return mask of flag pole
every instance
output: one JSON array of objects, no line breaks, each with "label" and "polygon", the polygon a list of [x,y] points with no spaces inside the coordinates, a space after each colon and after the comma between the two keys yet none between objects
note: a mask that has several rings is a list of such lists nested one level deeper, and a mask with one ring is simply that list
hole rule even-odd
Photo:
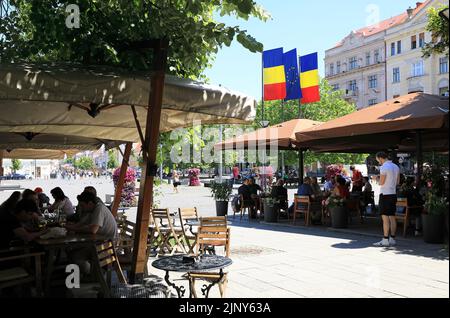
[{"label": "flag pole", "polygon": [[[300,147],[299,150],[299,185],[302,185],[303,183],[304,175],[304,171],[303,167],[304,163],[304,157],[303,148]],[[303,113],[302,115],[302,110],[301,106],[302,106],[301,102],[301,98],[299,98],[298,111],[298,119],[302,119]],[[299,73],[301,77],[301,60],[299,55]]]}]

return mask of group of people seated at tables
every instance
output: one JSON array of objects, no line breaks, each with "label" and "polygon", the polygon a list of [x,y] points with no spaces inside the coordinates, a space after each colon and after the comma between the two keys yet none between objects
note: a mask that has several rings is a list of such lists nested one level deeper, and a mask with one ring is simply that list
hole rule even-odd
[{"label": "group of people seated at tables", "polygon": [[[46,218],[48,212],[53,213],[55,212],[65,214],[67,222],[53,225],[59,227],[63,227],[71,234],[95,234],[114,241],[117,237],[118,233],[116,220],[109,209],[97,195],[95,187],[87,186],[81,194],[77,196],[78,204],[75,208],[59,186],[50,191],[54,200],[52,204],[40,187],[33,190],[27,189],[22,192],[16,191],[4,202],[0,206],[0,249],[6,249],[16,245],[22,245],[36,240],[49,231],[49,227],[43,229],[39,226],[40,222]],[[79,265],[81,272],[86,274],[90,272],[89,260],[91,259],[91,249],[87,248],[66,251],[68,258],[71,262]],[[12,265],[2,262],[0,266],[5,267]]]},{"label": "group of people seated at tables", "polygon": [[[363,202],[369,201],[371,196],[373,197],[372,188],[369,178],[363,177],[361,172],[351,165],[352,177],[349,177],[346,171],[342,170],[340,174],[329,178],[324,182],[323,191],[321,188],[316,177],[305,177],[302,184],[299,185],[297,195],[302,196],[309,196],[312,207],[312,223],[320,223],[322,216],[322,207],[326,210],[331,195],[338,196],[345,199],[349,199],[351,192],[361,194]],[[244,179],[243,185],[238,188],[238,195],[233,200],[232,206],[235,211],[239,210],[242,206],[250,208],[250,218],[255,218],[258,210],[262,212],[261,200],[264,196],[268,196],[278,199],[281,209],[288,211],[288,214],[292,214],[294,207],[293,203],[288,209],[288,197],[287,190],[284,186],[284,181],[281,177],[270,189],[270,194],[257,193],[262,191],[261,187],[256,183],[254,178],[250,177]],[[242,203],[240,198],[244,198]]]}]

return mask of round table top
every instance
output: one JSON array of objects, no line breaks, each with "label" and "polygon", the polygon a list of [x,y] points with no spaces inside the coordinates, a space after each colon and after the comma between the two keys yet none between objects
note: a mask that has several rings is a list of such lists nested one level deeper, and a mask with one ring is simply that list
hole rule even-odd
[{"label": "round table top", "polygon": [[158,269],[167,271],[182,272],[199,272],[216,270],[221,269],[228,266],[232,264],[232,260],[230,258],[222,256],[205,254],[206,255],[202,255],[199,261],[195,263],[183,263],[183,257],[186,257],[188,255],[176,255],[165,257],[160,258],[152,262],[152,266]]}]

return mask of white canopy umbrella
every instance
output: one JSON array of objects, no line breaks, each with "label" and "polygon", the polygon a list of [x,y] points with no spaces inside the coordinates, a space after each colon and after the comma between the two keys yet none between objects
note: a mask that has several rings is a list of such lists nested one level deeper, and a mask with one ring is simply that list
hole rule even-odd
[{"label": "white canopy umbrella", "polygon": [[34,149],[28,148],[26,149],[0,150],[0,157],[6,159],[44,159],[48,160],[53,159],[63,159],[66,157],[71,157],[81,151],[77,149],[56,150],[52,149]]},{"label": "white canopy umbrella", "polygon": [[[0,132],[25,132],[59,134],[135,142],[141,141],[136,126],[136,118],[145,132],[148,99],[150,90],[148,74],[133,74],[102,67],[86,68],[70,65],[0,64],[0,110],[2,114],[0,121]],[[253,119],[255,114],[256,102],[253,98],[221,87],[204,84],[195,81],[166,76],[160,128],[162,132],[192,125],[192,121],[199,121],[203,124],[221,123],[226,124],[241,124]],[[131,104],[135,106],[136,116],[135,120]]]}]

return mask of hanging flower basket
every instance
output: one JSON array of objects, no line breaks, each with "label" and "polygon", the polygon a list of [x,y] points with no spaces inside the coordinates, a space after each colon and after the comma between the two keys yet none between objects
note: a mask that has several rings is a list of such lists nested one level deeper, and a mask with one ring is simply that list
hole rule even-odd
[{"label": "hanging flower basket", "polygon": [[192,168],[188,170],[189,184],[189,186],[201,186],[200,179],[199,180],[200,169],[196,168]]},{"label": "hanging flower basket", "polygon": [[[135,185],[136,177],[134,169],[128,168],[126,173],[123,187],[121,195],[120,207],[131,207],[136,206],[137,202],[135,195]],[[116,190],[119,178],[120,172],[120,168],[117,168],[113,174],[113,181]]]}]

